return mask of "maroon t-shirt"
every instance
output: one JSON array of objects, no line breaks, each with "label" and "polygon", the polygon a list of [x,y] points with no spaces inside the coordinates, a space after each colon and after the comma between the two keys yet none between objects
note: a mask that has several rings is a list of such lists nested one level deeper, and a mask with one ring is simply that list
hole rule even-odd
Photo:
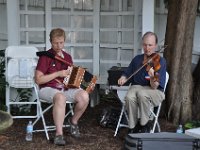
[{"label": "maroon t-shirt", "polygon": [[[40,56],[36,69],[37,70],[41,71],[44,75],[50,74],[61,70],[65,70],[67,69],[69,65],[64,63],[59,60],[50,58],[51,57],[45,56]],[[58,89],[61,89],[58,86],[58,81],[57,81],[54,79],[44,84],[38,85],[41,87],[39,88],[46,87],[50,87]],[[73,62],[71,56],[67,53],[63,51],[62,52],[64,56],[64,58],[63,59],[68,62],[68,63],[73,64]],[[49,49],[48,52],[50,52],[56,55],[55,51],[53,49]],[[59,78],[55,78],[62,82],[64,78],[58,77]]]}]

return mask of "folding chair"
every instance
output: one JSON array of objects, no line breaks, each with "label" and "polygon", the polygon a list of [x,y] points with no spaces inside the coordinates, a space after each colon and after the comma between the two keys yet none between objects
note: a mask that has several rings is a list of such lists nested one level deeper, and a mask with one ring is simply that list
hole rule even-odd
[{"label": "folding chair", "polygon": [[[48,131],[54,131],[56,129],[55,125],[50,125],[46,123],[45,114],[47,112],[53,107],[53,103],[48,103],[46,100],[40,99],[38,93],[39,89],[37,84],[35,84],[34,87],[35,91],[37,91],[36,94],[36,98],[38,99],[37,103],[39,111],[39,113],[38,117],[33,123],[33,132],[45,132],[45,133],[47,140],[49,140],[49,136]],[[66,118],[70,115],[73,115],[74,114],[73,109],[73,103],[68,101],[66,101],[66,105],[67,105],[69,110],[66,110],[65,118]],[[36,129],[36,124],[40,119],[42,120],[43,128],[39,129]],[[48,106],[44,108],[43,109],[42,104],[48,104]],[[70,127],[70,125],[68,124],[64,124],[63,127]]]},{"label": "folding chair", "polygon": [[[122,105],[121,107],[121,111],[118,121],[118,123],[115,130],[114,137],[116,136],[120,127],[128,127],[128,124],[123,124],[122,121],[122,116],[125,115],[125,117],[128,123],[128,121],[129,121],[127,113],[125,107],[125,103],[124,99],[128,90],[130,86],[110,86],[110,89],[113,90],[117,90],[117,93],[120,101]],[[151,112],[154,118],[153,124],[153,128],[151,129],[150,133],[154,133],[155,131],[156,125],[158,128],[158,132],[160,132],[160,126],[158,122],[158,119],[161,107],[161,103],[160,102],[159,106],[154,108],[154,107],[150,109]],[[168,83],[169,75],[166,71],[166,80],[164,90],[165,91],[167,83]]]},{"label": "folding chair", "polygon": [[6,86],[6,100],[7,112],[11,114],[13,118],[36,118],[38,114],[38,109],[36,110],[36,114],[34,115],[24,115],[12,114],[11,111],[11,107],[14,106],[20,108],[22,105],[27,107],[32,105],[36,105],[37,107],[37,102],[35,100],[33,96],[28,99],[30,100],[24,100],[17,91],[17,89],[33,89],[32,94],[36,93],[36,91],[34,91],[34,80],[33,82],[34,71],[37,63],[38,57],[37,59],[36,52],[39,50],[35,47],[29,46],[10,46],[6,48],[5,55],[5,70],[6,80],[8,84]]}]

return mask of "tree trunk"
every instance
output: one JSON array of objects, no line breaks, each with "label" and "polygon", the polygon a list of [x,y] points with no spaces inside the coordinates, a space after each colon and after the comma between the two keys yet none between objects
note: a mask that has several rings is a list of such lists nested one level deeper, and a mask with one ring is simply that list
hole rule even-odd
[{"label": "tree trunk", "polygon": [[200,72],[200,58],[198,62],[198,63],[193,73],[194,84],[193,97],[193,107],[192,112],[193,116],[192,114],[194,120],[200,120],[200,110],[199,112],[200,104],[200,80],[199,76]]},{"label": "tree trunk", "polygon": [[191,120],[192,114],[192,84],[191,63],[192,57],[193,39],[195,23],[197,6],[198,0],[169,0],[168,6],[168,12],[167,25],[165,39],[165,45],[169,46],[165,49],[164,55],[167,60],[167,68],[170,75],[167,92],[166,93],[166,97],[168,112],[168,118],[175,124],[181,123],[185,123],[186,121]]}]

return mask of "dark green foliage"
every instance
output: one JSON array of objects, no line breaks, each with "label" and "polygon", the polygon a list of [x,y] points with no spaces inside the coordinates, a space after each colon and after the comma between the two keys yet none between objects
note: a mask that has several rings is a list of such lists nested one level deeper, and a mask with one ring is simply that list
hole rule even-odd
[{"label": "dark green foliage", "polygon": [[24,102],[29,101],[29,98],[32,97],[32,89],[17,89],[18,94],[19,98],[19,101]]},{"label": "dark green foliage", "polygon": [[7,82],[6,84],[5,71],[5,50],[0,50],[0,94],[1,92],[0,97],[0,110],[6,110],[5,103],[5,96],[6,86]]},{"label": "dark green foliage", "polygon": [[[11,105],[11,114],[14,115],[26,115],[24,114],[29,115],[27,114],[31,113],[32,105],[30,104],[19,104],[21,105],[17,104],[19,105]],[[25,102],[30,101],[30,99],[32,96],[32,90],[31,88],[25,89],[18,88],[17,91],[18,95],[16,97],[13,101],[13,102],[17,102],[17,101],[21,102]]]},{"label": "dark green foliage", "polygon": [[196,120],[188,122],[184,125],[185,129],[190,129],[200,127],[200,121],[199,120]]}]

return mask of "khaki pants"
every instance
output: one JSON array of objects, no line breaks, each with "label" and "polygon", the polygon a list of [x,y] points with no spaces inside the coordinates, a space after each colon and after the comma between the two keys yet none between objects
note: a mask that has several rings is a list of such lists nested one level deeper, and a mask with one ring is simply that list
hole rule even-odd
[{"label": "khaki pants", "polygon": [[134,85],[130,87],[125,98],[126,109],[128,113],[129,117],[129,128],[134,128],[136,125],[138,121],[138,116],[140,116],[140,123],[142,126],[146,124],[148,121],[152,119],[152,116],[150,110],[153,107],[151,106],[155,107],[159,105],[165,98],[165,94],[161,91],[156,89],[157,90],[150,88],[152,87],[146,86]]}]

